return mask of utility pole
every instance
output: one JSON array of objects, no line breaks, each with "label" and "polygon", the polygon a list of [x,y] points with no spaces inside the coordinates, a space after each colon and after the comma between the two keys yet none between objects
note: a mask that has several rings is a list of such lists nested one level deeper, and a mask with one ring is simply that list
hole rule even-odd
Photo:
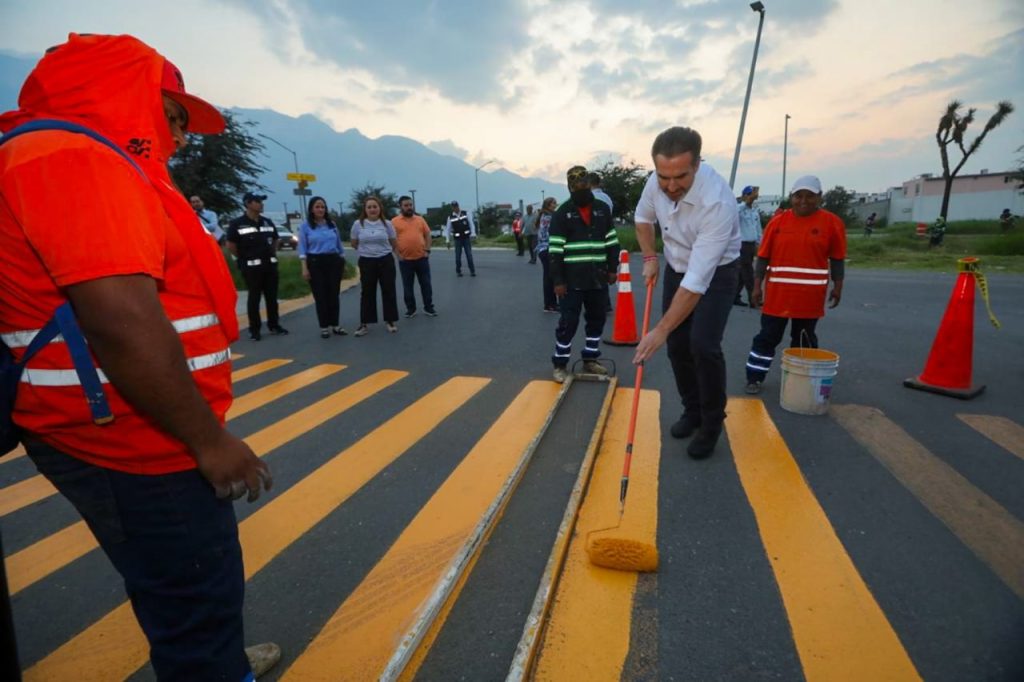
[{"label": "utility pole", "polygon": [[416,194],[417,190],[415,189],[410,189],[409,191],[411,194],[414,210],[415,212],[416,206]]},{"label": "utility pole", "polygon": [[782,174],[782,191],[780,197],[780,205],[786,195],[786,176],[787,162],[788,140],[788,122],[791,117],[788,113],[785,116],[784,141],[784,152]]},{"label": "utility pole", "polygon": [[742,113],[729,183],[730,187],[734,187],[739,158],[747,113],[751,94],[752,84],[754,76],[759,45],[765,16],[765,8],[763,2],[757,1],[750,4],[751,9],[760,15],[753,55]]},{"label": "utility pole", "polygon": [[285,215],[285,224],[288,229],[290,229],[290,219],[287,206],[287,202],[283,202],[284,211]]}]

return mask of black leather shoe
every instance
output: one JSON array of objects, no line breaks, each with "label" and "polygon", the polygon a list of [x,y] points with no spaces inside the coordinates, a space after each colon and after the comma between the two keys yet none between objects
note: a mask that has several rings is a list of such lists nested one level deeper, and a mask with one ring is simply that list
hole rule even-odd
[{"label": "black leather shoe", "polygon": [[722,431],[721,427],[716,428],[699,429],[687,449],[687,454],[694,459],[704,459],[710,457],[713,452]]},{"label": "black leather shoe", "polygon": [[679,439],[684,439],[690,437],[697,429],[700,426],[701,420],[699,416],[685,413],[670,427],[670,433],[672,437]]},{"label": "black leather shoe", "polygon": [[269,328],[270,333],[273,335],[288,335],[289,331],[278,324],[277,326]]},{"label": "black leather shoe", "polygon": [[261,341],[261,332],[258,330],[250,330],[249,335],[250,339],[254,341]]}]

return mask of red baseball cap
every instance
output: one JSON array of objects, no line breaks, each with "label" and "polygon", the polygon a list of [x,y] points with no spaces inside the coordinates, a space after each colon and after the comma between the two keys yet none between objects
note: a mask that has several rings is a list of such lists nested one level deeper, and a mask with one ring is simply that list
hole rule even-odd
[{"label": "red baseball cap", "polygon": [[186,92],[183,78],[179,69],[165,58],[163,76],[161,86],[162,92],[168,97],[184,107],[188,115],[188,132],[204,134],[215,134],[223,132],[225,125],[224,119],[218,109],[209,103],[197,97]]}]

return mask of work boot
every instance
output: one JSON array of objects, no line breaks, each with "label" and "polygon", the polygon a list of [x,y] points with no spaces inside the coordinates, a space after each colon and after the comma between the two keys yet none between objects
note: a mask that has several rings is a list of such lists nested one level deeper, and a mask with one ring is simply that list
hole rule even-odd
[{"label": "work boot", "polygon": [[684,439],[690,437],[699,428],[701,421],[699,414],[684,413],[680,417],[670,428],[670,433],[672,437],[679,439]]},{"label": "work boot", "polygon": [[568,373],[565,367],[555,366],[553,372],[553,380],[558,383],[564,383],[568,377]]},{"label": "work boot", "polygon": [[762,382],[758,381],[751,381],[746,384],[744,391],[750,395],[756,395],[761,393],[762,389]]},{"label": "work boot", "polygon": [[700,428],[687,448],[687,452],[690,457],[694,459],[704,459],[710,456],[713,452],[722,431],[721,426],[712,428]]},{"label": "work boot", "polygon": [[281,651],[279,646],[272,642],[268,642],[252,646],[246,648],[245,652],[254,677],[257,678],[264,674],[277,664],[281,656]]},{"label": "work boot", "polygon": [[585,360],[583,364],[584,372],[587,373],[603,376],[607,376],[609,372],[605,367],[595,360]]}]

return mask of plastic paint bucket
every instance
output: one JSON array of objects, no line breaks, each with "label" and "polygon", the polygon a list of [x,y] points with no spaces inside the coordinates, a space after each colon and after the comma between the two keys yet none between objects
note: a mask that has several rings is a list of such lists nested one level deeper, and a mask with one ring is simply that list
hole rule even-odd
[{"label": "plastic paint bucket", "polygon": [[837,373],[839,355],[830,351],[812,348],[788,348],[783,351],[782,362],[782,377],[780,391],[780,405],[784,410],[805,415],[821,415],[828,411],[834,378]]}]

